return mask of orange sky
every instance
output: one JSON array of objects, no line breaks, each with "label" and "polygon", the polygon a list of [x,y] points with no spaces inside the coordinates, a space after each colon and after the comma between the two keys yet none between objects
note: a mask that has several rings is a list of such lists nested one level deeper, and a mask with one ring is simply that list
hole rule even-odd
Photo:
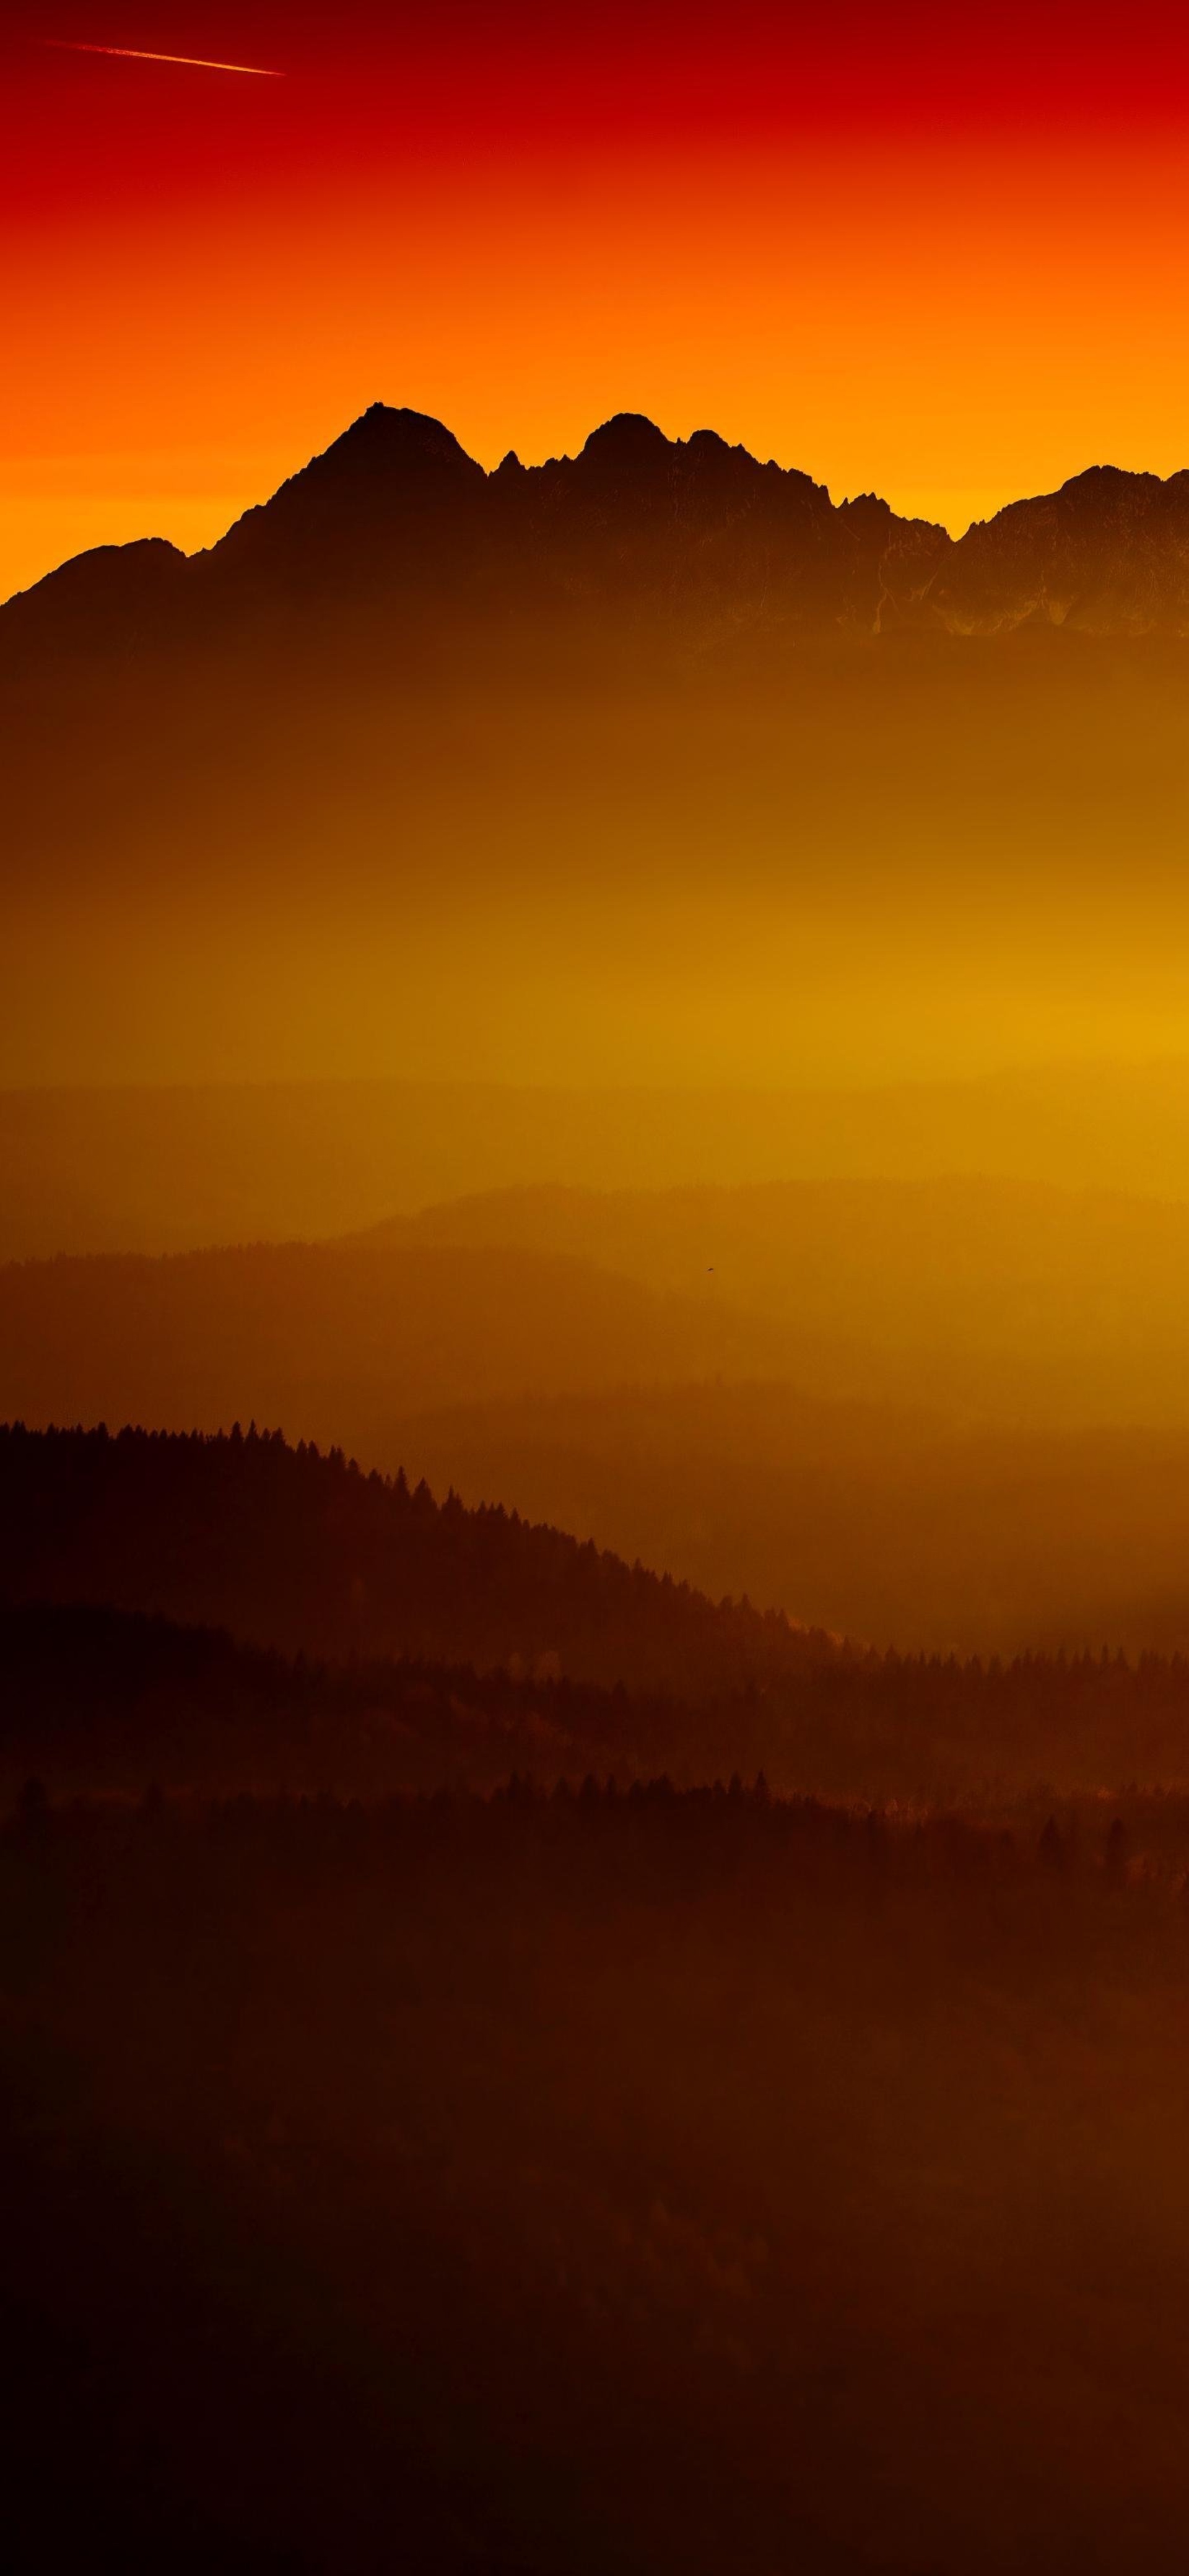
[{"label": "orange sky", "polygon": [[[1189,362],[1183,318],[1189,227],[1185,164],[1186,39],[1173,12],[998,8],[837,11],[696,6],[557,12],[455,0],[426,24],[396,7],[221,6],[31,0],[6,14],[0,70],[0,215],[5,241],[5,401],[0,410],[0,596],[88,544],[153,532],[201,545],[378,397],[438,413],[486,464],[514,445],[527,460],[573,448],[612,409],[642,409],[680,435],[704,424],[817,475],[837,498],[868,487],[955,527],[1098,460],[1169,472],[1189,462]],[[284,71],[276,82],[48,49],[46,37],[227,58]]]}]

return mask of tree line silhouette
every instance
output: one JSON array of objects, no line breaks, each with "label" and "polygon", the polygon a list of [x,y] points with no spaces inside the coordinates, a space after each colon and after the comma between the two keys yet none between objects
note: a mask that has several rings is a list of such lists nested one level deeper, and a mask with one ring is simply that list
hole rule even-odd
[{"label": "tree line silhouette", "polygon": [[547,1783],[665,1774],[680,1787],[763,1772],[773,1787],[870,1802],[961,1803],[988,1812],[1032,1792],[1051,1796],[1189,1781],[1189,1661],[1155,1656],[1021,1657],[1009,1663],[839,1652],[799,1675],[758,1685],[753,1678],[687,1700],[671,1690],[600,1685],[559,1673],[354,1653],[337,1660],[257,1646],[217,1629],[95,1603],[36,1600],[0,1607],[0,1788],[37,1774],[58,1790],[141,1789],[147,1780],[211,1790],[291,1786],[375,1795],[403,1788],[492,1787],[514,1770]]},{"label": "tree line silhouette", "polygon": [[176,1434],[125,1429],[31,1431],[17,1424],[0,1427],[0,1597],[95,1600],[221,1624],[259,1642],[326,1655],[393,1652],[486,1668],[563,1670],[577,1679],[703,1694],[716,1687],[790,1671],[833,1651],[831,1640],[743,1602],[713,1603],[698,1591],[494,1505],[467,1510],[452,1492],[439,1504],[426,1484],[362,1473],[340,1450],[288,1445],[280,1433]]}]

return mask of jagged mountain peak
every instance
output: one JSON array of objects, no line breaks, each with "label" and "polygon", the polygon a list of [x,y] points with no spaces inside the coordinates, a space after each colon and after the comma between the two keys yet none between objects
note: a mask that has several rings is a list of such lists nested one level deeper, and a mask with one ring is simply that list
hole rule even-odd
[{"label": "jagged mountain peak", "polygon": [[326,449],[280,487],[269,500],[244,514],[210,552],[207,562],[252,580],[262,573],[290,588],[324,590],[343,574],[372,584],[391,569],[391,542],[416,549],[424,531],[437,530],[440,540],[466,524],[468,510],[484,492],[488,477],[441,421],[414,410],[374,403]]},{"label": "jagged mountain peak", "polygon": [[[81,601],[88,593],[101,591],[108,596],[112,582],[128,588],[167,580],[187,559],[181,550],[162,537],[147,537],[122,543],[103,544],[69,559],[30,588],[44,596]],[[17,596],[31,597],[31,591]]]},{"label": "jagged mountain peak", "polygon": [[336,465],[351,465],[375,461],[413,466],[461,466],[470,476],[482,471],[468,455],[454,435],[439,419],[407,407],[393,407],[378,401],[369,406],[304,472]]},{"label": "jagged mountain peak", "polygon": [[580,452],[580,460],[612,458],[618,461],[667,458],[675,452],[675,444],[645,415],[626,412],[613,415],[589,434]]},{"label": "jagged mountain peak", "polygon": [[1076,495],[1091,502],[1142,494],[1149,497],[1166,488],[1163,478],[1150,471],[1125,469],[1108,463],[1099,463],[1080,470],[1077,474],[1066,479],[1059,488],[1059,497]]},{"label": "jagged mountain peak", "polygon": [[1098,463],[1067,479],[1056,491],[1014,501],[986,521],[975,522],[949,555],[936,587],[935,606],[946,621],[970,632],[995,632],[1028,623],[1059,625],[1105,634],[1189,632],[1189,475],[1182,471],[1164,480],[1155,474]]},{"label": "jagged mountain peak", "polygon": [[1176,499],[1181,487],[1189,484],[1189,470],[1183,469],[1165,479],[1151,472],[1121,468],[1110,464],[1096,464],[1080,470],[1051,492],[1024,496],[1005,504],[988,519],[973,521],[959,544],[985,532],[1037,522],[1045,515],[1069,515],[1073,510],[1089,518],[1114,518],[1122,511],[1145,510],[1166,496]]},{"label": "jagged mountain peak", "polygon": [[155,629],[158,618],[184,590],[188,558],[165,538],[150,537],[123,544],[107,544],[73,557],[0,609],[25,652],[44,650],[74,655],[133,648]]}]

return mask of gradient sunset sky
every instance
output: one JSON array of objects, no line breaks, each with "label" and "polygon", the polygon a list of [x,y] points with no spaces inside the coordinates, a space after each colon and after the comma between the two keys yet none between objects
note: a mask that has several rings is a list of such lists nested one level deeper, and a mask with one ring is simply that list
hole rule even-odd
[{"label": "gradient sunset sky", "polygon": [[[645,410],[673,435],[706,425],[824,480],[836,499],[866,488],[955,528],[1099,460],[1167,473],[1189,462],[1189,352],[1187,348],[1189,20],[1171,7],[848,7],[515,5],[459,0],[433,8],[147,0],[14,0],[0,36],[6,398],[0,409],[0,597],[88,545],[152,532],[203,545],[377,398],[438,413],[488,466],[513,445],[527,462],[573,449],[613,409]],[[240,63],[284,74],[269,81],[64,47],[126,47]]]}]

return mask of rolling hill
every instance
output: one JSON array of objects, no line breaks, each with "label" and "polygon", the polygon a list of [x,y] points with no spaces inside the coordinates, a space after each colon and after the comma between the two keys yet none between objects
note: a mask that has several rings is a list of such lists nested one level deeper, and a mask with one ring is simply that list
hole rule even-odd
[{"label": "rolling hill", "polygon": [[0,1414],[30,1421],[143,1421],[162,1428],[215,1430],[238,1418],[277,1422],[294,1435],[346,1446],[374,1465],[386,1454],[388,1424],[416,1406],[523,1394],[773,1374],[791,1365],[791,1340],[778,1324],[642,1285],[592,1261],[509,1246],[479,1247],[367,1241],[234,1247],[154,1259],[103,1257],[0,1268]]},{"label": "rolling hill", "polygon": [[392,1466],[391,1428],[414,1411],[708,1381],[780,1380],[814,1398],[875,1404],[1006,1426],[1189,1425],[1189,1203],[974,1178],[931,1181],[806,1181],[629,1192],[526,1188],[451,1203],[320,1244],[252,1244],[156,1258],[99,1256],[0,1267],[0,1409],[33,1421],[139,1419],[174,1428],[215,1428],[252,1415]]},{"label": "rolling hill", "polygon": [[825,1401],[780,1383],[627,1390],[594,1398],[526,1400],[409,1417],[394,1438],[410,1474],[453,1483],[470,1504],[496,1495],[528,1516],[555,1521],[602,1546],[661,1565],[714,1594],[742,1592],[883,1648],[1010,1655],[1029,1649],[1189,1653],[1189,1433],[1185,1429],[956,1427],[937,1414],[884,1403]]},{"label": "rolling hill", "polygon": [[961,1415],[1011,1421],[1186,1423],[1189,1411],[1189,1203],[972,1176],[924,1181],[823,1179],[761,1185],[596,1193],[556,1188],[499,1192],[390,1222],[370,1234],[372,1244],[508,1248],[593,1260],[652,1289],[771,1319],[804,1355],[796,1376],[812,1392],[939,1405]]},{"label": "rolling hill", "polygon": [[307,1082],[34,1089],[0,1092],[0,1260],[42,1258],[61,1253],[159,1253],[221,1244],[322,1239],[450,1201],[527,1184],[635,1191],[801,1180],[945,1180],[984,1177],[1189,1199],[1189,1062],[1172,1058],[1150,1063],[1045,1065],[981,1079],[840,1090],[534,1088],[505,1083]]},{"label": "rolling hill", "polygon": [[439,1506],[427,1490],[363,1474],[336,1449],[327,1457],[273,1435],[183,1436],[132,1430],[34,1432],[12,1424],[0,1430],[0,1597],[10,1602],[87,1602],[222,1627],[253,1643],[316,1656],[403,1656],[485,1669],[506,1666],[701,1698],[799,1670],[838,1650],[831,1640],[744,1605],[714,1604],[686,1587],[494,1508],[470,1513],[451,1495]]},{"label": "rolling hill", "polygon": [[[32,1424],[123,1422],[211,1432],[255,1419],[480,1504],[504,1506],[720,1595],[746,1595],[816,1625],[882,1645],[1012,1653],[1028,1645],[1189,1649],[1189,1300],[1189,1209],[1177,1203],[986,1182],[812,1183],[604,1195],[554,1189],[493,1194],[322,1245],[260,1245],[158,1258],[63,1259],[0,1269],[0,1412]],[[220,1604],[171,1596],[157,1604],[188,1616],[231,1616]],[[442,1626],[418,1650],[473,1658]]]}]

